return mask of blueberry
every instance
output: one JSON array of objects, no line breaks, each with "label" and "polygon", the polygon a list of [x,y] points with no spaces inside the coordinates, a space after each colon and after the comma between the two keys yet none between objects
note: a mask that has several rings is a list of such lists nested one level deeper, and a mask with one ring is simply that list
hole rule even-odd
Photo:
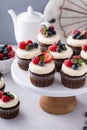
[{"label": "blueberry", "polygon": [[35,48],[38,48],[38,43],[36,42],[34,42],[33,45]]},{"label": "blueberry", "polygon": [[7,92],[3,92],[2,96],[3,95],[7,95]]},{"label": "blueberry", "polygon": [[3,53],[4,49],[2,48],[0,48],[0,53]]},{"label": "blueberry", "polygon": [[40,66],[44,66],[44,62],[43,61],[39,61],[39,63],[38,63]]},{"label": "blueberry", "polygon": [[3,47],[4,50],[7,46],[7,45],[6,43]]},{"label": "blueberry", "polygon": [[87,117],[87,112],[86,113],[85,111],[84,116]]},{"label": "blueberry", "polygon": [[51,32],[53,33],[54,36],[56,33],[56,31]]},{"label": "blueberry", "polygon": [[2,59],[5,60],[10,59],[6,56]]},{"label": "blueberry", "polygon": [[3,51],[4,57],[8,56],[8,51],[4,51],[4,53]]},{"label": "blueberry", "polygon": [[0,73],[0,79],[2,77],[2,73]]},{"label": "blueberry", "polygon": [[83,130],[87,130],[87,127],[85,126],[84,125]]},{"label": "blueberry", "polygon": [[29,44],[29,48],[30,50],[33,49],[33,44]]},{"label": "blueberry", "polygon": [[48,36],[52,36],[53,35],[52,31],[48,31]]},{"label": "blueberry", "polygon": [[76,70],[78,69],[78,65],[77,64],[73,64],[72,67],[75,71]]},{"label": "blueberry", "polygon": [[62,50],[59,46],[56,50],[56,51],[60,53]]},{"label": "blueberry", "polygon": [[61,41],[60,40],[55,44],[58,46],[62,45],[61,44]]},{"label": "blueberry", "polygon": [[83,35],[79,35],[78,37],[77,35],[77,39],[83,39]]},{"label": "blueberry", "polygon": [[76,37],[80,35],[80,31],[77,31],[76,34],[75,34],[72,36],[74,40],[75,39],[78,38]]}]

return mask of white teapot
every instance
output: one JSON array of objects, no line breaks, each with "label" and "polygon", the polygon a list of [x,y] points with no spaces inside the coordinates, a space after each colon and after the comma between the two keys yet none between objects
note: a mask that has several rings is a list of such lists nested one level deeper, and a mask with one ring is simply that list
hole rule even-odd
[{"label": "white teapot", "polygon": [[30,6],[29,5],[27,12],[24,12],[20,14],[17,16],[16,15],[16,14],[12,9],[8,10],[8,12],[11,16],[13,21],[14,27],[14,29],[15,37],[18,44],[20,41],[26,41],[30,39],[32,40],[36,40],[37,34],[38,33],[40,24],[43,20],[43,15],[41,13],[33,11],[32,7]]}]

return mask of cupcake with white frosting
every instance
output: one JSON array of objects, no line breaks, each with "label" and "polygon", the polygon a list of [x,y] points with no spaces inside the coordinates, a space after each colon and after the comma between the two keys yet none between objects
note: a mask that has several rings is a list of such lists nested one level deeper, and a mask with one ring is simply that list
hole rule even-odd
[{"label": "cupcake with white frosting", "polygon": [[83,61],[87,64],[87,44],[84,44],[82,47],[82,49],[80,55]]},{"label": "cupcake with white frosting", "polygon": [[12,93],[8,92],[4,92],[0,91],[0,117],[5,119],[9,119],[13,118],[17,116],[19,112],[19,108],[20,102],[17,97],[17,96]]},{"label": "cupcake with white frosting", "polygon": [[24,41],[19,43],[16,53],[18,66],[23,70],[26,70],[27,72],[29,64],[31,60],[34,56],[37,56],[41,54],[41,51],[39,47],[38,48],[38,43],[36,42],[31,41],[33,40],[27,40],[29,41],[25,42]]},{"label": "cupcake with white frosting", "polygon": [[73,49],[74,53],[74,55],[79,55],[81,50],[82,45],[86,44],[87,42],[87,31],[83,30],[78,31],[80,30],[73,30],[71,36],[70,35],[67,39],[67,45],[71,47]]},{"label": "cupcake with white frosting", "polygon": [[61,74],[60,72],[62,84],[66,87],[71,88],[75,89],[73,88],[79,88],[83,86],[84,85],[86,80],[87,66],[82,60],[80,56],[76,55],[77,56],[74,56],[70,59],[65,60],[63,64],[62,65]]},{"label": "cupcake with white frosting", "polygon": [[66,59],[72,56],[73,54],[73,50],[65,44],[61,43],[60,39],[58,42],[54,42],[53,45],[49,46],[49,49],[48,47],[49,52],[53,55],[53,57],[55,64],[56,70],[58,73],[61,69],[62,64],[64,61]]},{"label": "cupcake with white frosting", "polygon": [[5,87],[5,82],[3,78],[1,72],[0,75],[0,91],[4,91]]},{"label": "cupcake with white frosting", "polygon": [[57,34],[57,32],[55,30],[54,26],[51,25],[51,24],[47,22],[44,22],[41,24],[40,31],[38,34],[37,39],[40,46],[41,51],[46,51],[50,45],[52,45],[54,41],[56,41],[60,40],[59,34]]},{"label": "cupcake with white frosting", "polygon": [[28,70],[30,74],[30,80],[32,84],[38,87],[45,87],[51,85],[54,81],[55,69],[55,65],[53,61],[53,57],[50,53],[46,52],[43,52],[43,54],[39,56],[35,56],[32,60],[29,65],[29,70]]}]

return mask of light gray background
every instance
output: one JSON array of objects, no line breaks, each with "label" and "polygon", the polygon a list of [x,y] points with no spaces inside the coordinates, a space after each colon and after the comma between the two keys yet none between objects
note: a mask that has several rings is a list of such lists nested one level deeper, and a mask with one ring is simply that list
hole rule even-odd
[{"label": "light gray background", "polygon": [[14,32],[13,23],[11,18],[8,13],[8,10],[12,8],[12,10],[13,8],[18,15],[20,13],[26,11],[28,6],[31,5],[35,11],[39,11],[39,12],[43,13],[45,7],[48,1],[49,0],[0,0],[0,43],[9,44],[16,44],[15,35],[14,37]]}]

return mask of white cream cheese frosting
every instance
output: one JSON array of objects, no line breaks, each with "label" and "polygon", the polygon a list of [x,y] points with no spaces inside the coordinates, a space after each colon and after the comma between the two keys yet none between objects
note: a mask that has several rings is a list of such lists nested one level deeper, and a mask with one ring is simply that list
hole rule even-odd
[{"label": "white cream cheese frosting", "polygon": [[19,48],[17,48],[16,55],[20,58],[27,59],[31,59],[35,56],[37,56],[41,54],[41,52],[40,48],[36,48],[29,51],[24,50]]},{"label": "white cream cheese frosting", "polygon": [[2,88],[5,84],[4,80],[1,76],[0,83],[0,88]]},{"label": "white cream cheese frosting", "polygon": [[67,39],[67,44],[74,47],[80,47],[85,44],[87,43],[87,39],[83,39],[81,40],[77,39],[73,39],[72,36],[69,36]]},{"label": "white cream cheese frosting", "polygon": [[18,99],[16,95],[12,94],[14,97],[15,98],[7,102],[3,102],[1,98],[0,101],[0,107],[3,108],[8,108],[13,107],[17,105],[19,100]]},{"label": "white cream cheese frosting", "polygon": [[81,54],[80,54],[83,59],[87,60],[87,51],[81,50]]},{"label": "white cream cheese frosting", "polygon": [[77,68],[79,69],[77,70],[72,69],[72,67],[67,67],[63,62],[62,67],[62,71],[66,74],[70,76],[81,76],[85,74],[86,72],[87,74],[87,65],[83,62],[81,67]]},{"label": "white cream cheese frosting", "polygon": [[51,54],[52,54],[54,59],[62,59],[69,58],[71,55],[72,57],[73,51],[70,47],[66,46],[67,50],[64,50],[59,53],[60,52],[53,52],[49,50]]},{"label": "white cream cheese frosting", "polygon": [[38,74],[47,74],[53,71],[55,67],[55,65],[53,61],[52,61],[48,63],[43,64],[45,65],[43,66],[37,65],[32,63],[31,61],[29,65],[29,69],[28,72],[29,70],[33,73]]},{"label": "white cream cheese frosting", "polygon": [[50,45],[54,43],[55,41],[59,41],[60,39],[59,35],[58,34],[54,35],[51,37],[44,37],[40,32],[37,37],[38,42],[42,43],[43,44]]}]

